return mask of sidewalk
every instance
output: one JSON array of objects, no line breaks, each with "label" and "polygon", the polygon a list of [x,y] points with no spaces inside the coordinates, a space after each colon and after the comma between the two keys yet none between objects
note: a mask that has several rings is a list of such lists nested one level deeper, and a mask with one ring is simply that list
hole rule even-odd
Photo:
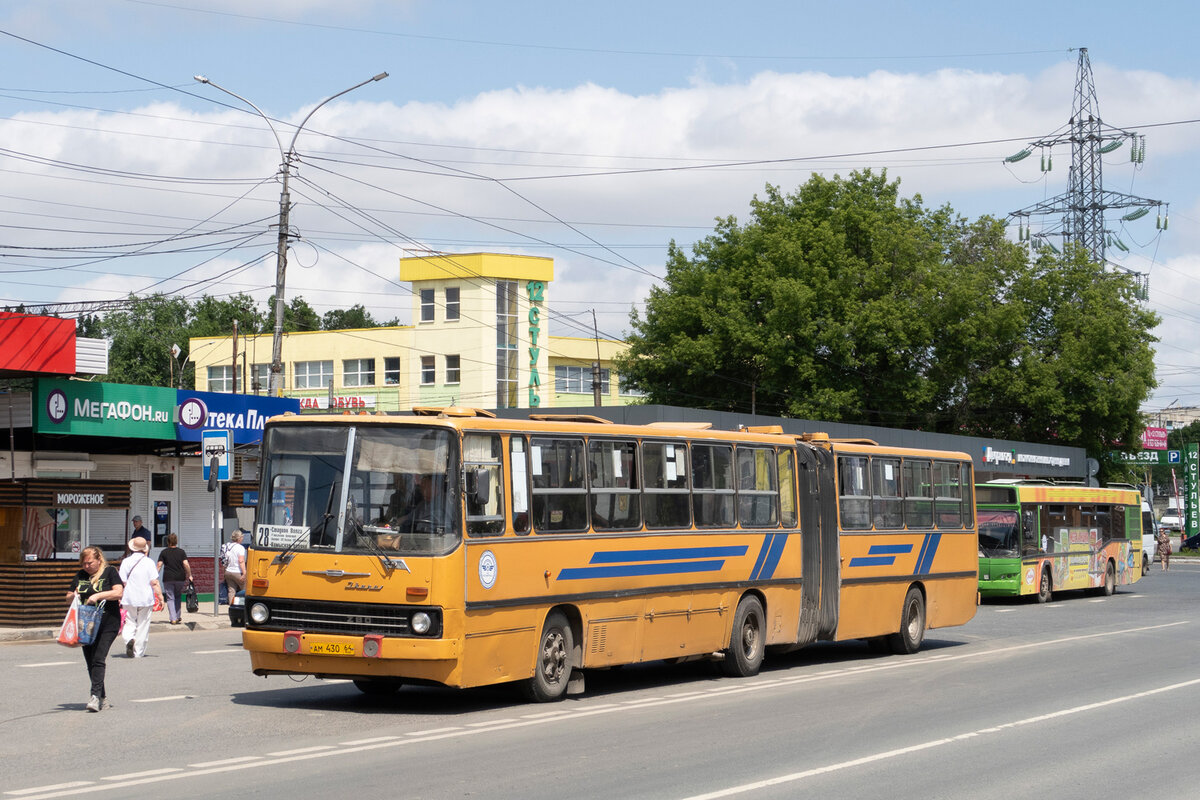
[{"label": "sidewalk", "polygon": [[[182,609],[182,624],[171,626],[167,610],[152,612],[151,630],[157,635],[161,633],[200,630],[212,630],[230,627],[227,605],[220,605],[218,614],[214,617],[212,601],[206,603],[202,602],[198,611],[194,613],[187,612],[186,608]],[[0,627],[0,643],[22,641],[52,640],[57,636],[59,625],[30,627]],[[66,603],[62,614],[66,614]]]}]

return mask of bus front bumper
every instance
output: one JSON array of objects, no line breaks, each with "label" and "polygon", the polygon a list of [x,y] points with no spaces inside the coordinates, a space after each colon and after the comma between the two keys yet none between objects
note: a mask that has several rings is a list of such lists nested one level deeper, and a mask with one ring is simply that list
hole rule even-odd
[{"label": "bus front bumper", "polygon": [[411,678],[445,683],[456,668],[460,650],[458,641],[454,639],[431,639],[313,634],[298,631],[286,632],[243,630],[243,647],[250,653],[253,672],[259,675],[278,674],[336,676],[370,676]]}]

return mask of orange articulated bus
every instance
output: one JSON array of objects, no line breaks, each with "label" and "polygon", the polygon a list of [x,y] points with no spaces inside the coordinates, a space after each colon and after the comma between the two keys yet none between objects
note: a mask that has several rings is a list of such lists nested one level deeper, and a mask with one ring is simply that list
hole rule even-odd
[{"label": "orange articulated bus", "polygon": [[265,427],[259,508],[249,559],[244,640],[255,674],[350,678],[364,693],[390,693],[406,682],[466,687],[518,681],[529,698],[545,702],[581,690],[585,670],[659,659],[717,658],[730,676],[756,675],[768,648],[790,649],[819,640],[861,639],[902,654],[917,651],[928,628],[965,624],[976,611],[978,550],[970,456],[960,453],[887,447],[864,441],[833,441],[821,434],[785,435],[779,428],[718,431],[703,423],[617,425],[598,418],[533,414],[529,420],[498,420],[485,410],[416,408],[414,415],[283,415]]}]

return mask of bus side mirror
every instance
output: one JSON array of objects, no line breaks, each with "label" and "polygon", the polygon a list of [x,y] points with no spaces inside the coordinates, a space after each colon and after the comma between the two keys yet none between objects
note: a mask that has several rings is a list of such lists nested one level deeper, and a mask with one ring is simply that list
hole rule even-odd
[{"label": "bus side mirror", "polygon": [[471,470],[467,473],[468,493],[472,499],[479,507],[486,507],[490,501],[490,484],[487,470],[483,468]]}]

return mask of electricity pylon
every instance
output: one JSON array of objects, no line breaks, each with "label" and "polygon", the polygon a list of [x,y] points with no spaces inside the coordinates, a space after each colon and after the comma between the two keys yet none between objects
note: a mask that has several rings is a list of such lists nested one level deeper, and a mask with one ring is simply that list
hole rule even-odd
[{"label": "electricity pylon", "polygon": [[[1087,48],[1080,48],[1071,119],[1065,129],[1049,137],[1032,142],[1024,150],[1004,160],[1011,163],[1023,160],[1037,148],[1042,154],[1042,172],[1052,169],[1052,151],[1055,146],[1070,143],[1072,156],[1067,192],[1011,213],[1010,218],[1017,218],[1020,239],[1036,247],[1046,246],[1058,250],[1048,239],[1057,236],[1084,249],[1096,263],[1109,264],[1133,274],[1144,300],[1148,287],[1148,276],[1106,261],[1106,247],[1109,243],[1126,253],[1130,249],[1105,226],[1105,211],[1109,209],[1134,209],[1122,216],[1122,221],[1131,221],[1146,215],[1152,207],[1158,210],[1157,228],[1165,231],[1167,224],[1163,202],[1104,189],[1102,178],[1102,156],[1119,148],[1126,141],[1131,142],[1130,159],[1133,164],[1143,164],[1145,153],[1145,137],[1134,132],[1102,123]],[[1033,216],[1058,218],[1037,232],[1030,232],[1029,221]]]}]

